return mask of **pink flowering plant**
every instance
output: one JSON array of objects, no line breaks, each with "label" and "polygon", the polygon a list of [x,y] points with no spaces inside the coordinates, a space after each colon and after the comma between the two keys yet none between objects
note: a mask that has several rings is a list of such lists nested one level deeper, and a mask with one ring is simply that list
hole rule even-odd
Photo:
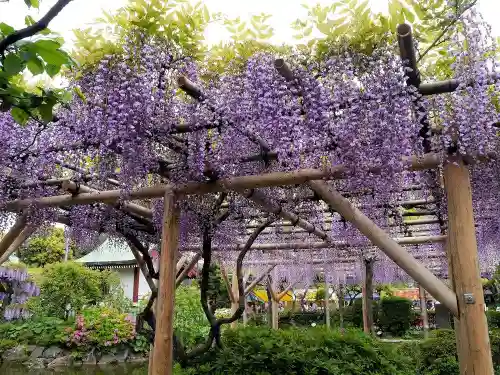
[{"label": "pink flowering plant", "polygon": [[76,316],[74,327],[70,327],[66,328],[63,342],[66,346],[74,348],[96,348],[107,351],[122,344],[129,344],[136,338],[135,326],[131,317],[126,314],[120,313],[114,309],[108,307],[100,308],[94,308],[86,309],[80,314]]}]

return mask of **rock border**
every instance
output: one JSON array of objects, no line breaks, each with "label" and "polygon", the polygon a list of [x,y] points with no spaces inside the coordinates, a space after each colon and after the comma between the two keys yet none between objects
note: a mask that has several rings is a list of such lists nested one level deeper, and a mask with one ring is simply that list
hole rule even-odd
[{"label": "rock border", "polygon": [[14,363],[21,364],[32,369],[37,369],[67,367],[94,366],[112,366],[127,363],[139,364],[148,362],[148,356],[144,354],[134,353],[131,349],[126,347],[122,349],[107,353],[101,353],[93,349],[80,359],[72,351],[56,346],[43,347],[32,345],[19,345],[5,351],[1,354],[1,363]]}]

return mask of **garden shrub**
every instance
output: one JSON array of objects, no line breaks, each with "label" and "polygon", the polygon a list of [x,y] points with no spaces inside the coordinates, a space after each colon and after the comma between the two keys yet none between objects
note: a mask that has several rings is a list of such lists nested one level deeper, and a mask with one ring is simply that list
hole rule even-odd
[{"label": "garden shrub", "polygon": [[189,347],[204,341],[208,335],[210,328],[209,322],[206,318],[201,306],[200,299],[200,292],[197,287],[180,285],[176,290],[175,303],[174,328],[178,336],[182,341],[185,346]]},{"label": "garden shrub", "polygon": [[379,323],[380,327],[384,333],[388,333],[394,336],[402,336],[410,329],[413,318],[412,308],[412,304],[409,299],[398,297],[386,297],[381,300],[379,312]]},{"label": "garden shrub", "polygon": [[347,330],[344,334],[319,328],[279,330],[271,330],[267,328],[252,327],[227,330],[224,335],[225,348],[216,353],[209,353],[185,374],[222,374],[226,375],[241,374],[258,374],[263,375],[270,374],[339,375],[362,375],[366,374],[381,375],[409,375],[407,363],[393,348],[359,332]]},{"label": "garden shrub", "polygon": [[[17,255],[22,262],[32,267],[43,267],[48,264],[60,262],[64,259],[66,245],[65,240],[64,229],[55,227],[51,227],[50,229],[34,235],[17,251]],[[77,249],[73,242],[71,242],[69,255],[70,259]]]},{"label": "garden shrub", "polygon": [[495,329],[498,328],[500,328],[500,312],[498,312],[494,310],[488,310],[486,313],[488,322],[488,326]]},{"label": "garden shrub", "polygon": [[64,335],[64,331],[71,323],[57,318],[49,317],[43,317],[39,318],[0,324],[0,338],[7,340],[11,340],[18,344],[46,346],[55,345],[59,345]]},{"label": "garden shrub", "polygon": [[424,341],[420,344],[417,368],[420,374],[447,375],[454,375],[459,373],[456,347],[455,332],[451,330],[442,329],[440,330],[431,331],[430,338]]},{"label": "garden shrub", "polygon": [[38,301],[38,306],[33,306],[33,309],[40,314],[62,318],[66,318],[68,314],[68,306],[75,312],[80,312],[84,306],[90,306],[95,305],[100,302],[106,302],[106,298],[111,293],[119,290],[117,284],[120,281],[111,272],[101,272],[87,268],[80,264],[71,262],[51,264],[45,268],[43,272],[43,280],[40,287],[41,291]]},{"label": "garden shrub", "polygon": [[66,346],[87,349],[95,348],[106,352],[110,347],[122,344],[129,344],[135,339],[135,327],[131,319],[126,314],[121,313],[114,309],[106,307],[96,307],[94,308],[86,309],[80,314],[76,318],[74,326],[65,329],[65,333],[62,339]]}]

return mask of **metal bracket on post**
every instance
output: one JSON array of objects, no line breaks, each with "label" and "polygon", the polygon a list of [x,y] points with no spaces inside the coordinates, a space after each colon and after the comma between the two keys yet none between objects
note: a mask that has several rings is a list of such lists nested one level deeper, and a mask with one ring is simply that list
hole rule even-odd
[{"label": "metal bracket on post", "polygon": [[473,294],[471,293],[464,293],[464,299],[466,304],[475,304],[475,299]]}]

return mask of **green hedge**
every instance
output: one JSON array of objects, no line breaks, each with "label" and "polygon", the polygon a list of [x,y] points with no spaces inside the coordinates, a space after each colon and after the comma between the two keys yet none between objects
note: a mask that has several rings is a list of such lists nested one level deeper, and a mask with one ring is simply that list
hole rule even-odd
[{"label": "green hedge", "polygon": [[398,297],[388,297],[381,300],[379,316],[379,325],[384,333],[388,333],[392,335],[401,337],[410,329],[414,316],[412,308],[412,304],[409,299]]},{"label": "green hedge", "polygon": [[[413,354],[417,361],[417,375],[459,375],[459,367],[456,349],[455,332],[452,330],[436,330],[431,333],[431,337],[420,344],[418,350],[413,350]],[[500,329],[493,329],[489,331],[493,362],[495,369],[495,374],[500,375]]]},{"label": "green hedge", "polygon": [[491,328],[500,328],[500,312],[498,312],[494,310],[488,310],[486,314],[487,314],[488,326]]},{"label": "green hedge", "polygon": [[196,374],[229,375],[253,374],[266,375],[276,374],[299,375],[341,375],[414,375],[414,371],[406,359],[395,350],[393,345],[388,345],[364,335],[358,331],[352,331],[348,330],[343,334],[336,331],[327,331],[323,328],[313,329],[303,329],[273,330],[263,327],[250,327],[226,331],[224,335],[225,348],[215,353],[210,353],[200,360],[197,365],[184,370],[186,374],[192,375]]}]

